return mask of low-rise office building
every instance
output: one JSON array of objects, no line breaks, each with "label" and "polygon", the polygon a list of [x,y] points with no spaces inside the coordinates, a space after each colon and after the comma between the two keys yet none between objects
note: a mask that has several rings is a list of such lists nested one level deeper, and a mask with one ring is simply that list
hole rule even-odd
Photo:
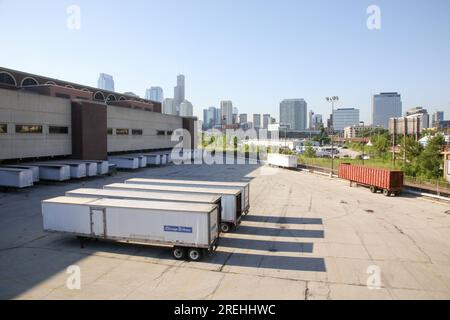
[{"label": "low-rise office building", "polygon": [[176,129],[187,129],[191,135],[190,146],[194,145],[195,134],[194,130],[196,118],[161,114],[161,103],[144,99],[134,96],[114,92],[4,68],[0,68],[0,161],[61,156],[82,159],[106,159],[108,154],[167,149],[174,147],[179,141],[172,141],[171,136]]}]

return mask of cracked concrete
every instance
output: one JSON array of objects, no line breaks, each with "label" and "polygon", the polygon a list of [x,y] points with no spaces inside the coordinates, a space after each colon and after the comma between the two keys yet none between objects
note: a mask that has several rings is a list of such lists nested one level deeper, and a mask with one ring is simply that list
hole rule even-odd
[{"label": "cracked concrete", "polygon": [[[7,299],[264,299],[450,299],[450,218],[448,205],[423,198],[408,196],[387,198],[378,194],[372,194],[365,188],[349,187],[347,182],[309,173],[270,169],[261,170],[257,165],[235,165],[213,166],[191,165],[145,169],[134,172],[120,172],[117,176],[75,181],[68,183],[40,185],[30,189],[0,194],[0,298]],[[169,177],[177,179],[251,181],[251,210],[236,232],[225,235],[223,243],[215,254],[197,263],[173,260],[169,248],[101,241],[87,243],[83,250],[75,239],[64,235],[42,233],[41,199],[62,195],[65,191],[81,187],[100,187],[107,183],[119,182],[132,177]],[[66,271],[69,265],[78,265],[81,269],[81,290],[69,290],[66,286],[68,275]],[[377,266],[381,272],[380,287],[372,290],[367,287],[370,266]]]}]

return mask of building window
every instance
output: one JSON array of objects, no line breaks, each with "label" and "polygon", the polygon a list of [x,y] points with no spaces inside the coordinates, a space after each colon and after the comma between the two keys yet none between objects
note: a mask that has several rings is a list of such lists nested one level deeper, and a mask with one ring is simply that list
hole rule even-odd
[{"label": "building window", "polygon": [[0,124],[0,134],[6,134],[7,132],[7,124]]},{"label": "building window", "polygon": [[163,130],[157,130],[157,135],[160,136],[165,135],[165,131]]},{"label": "building window", "polygon": [[66,134],[70,133],[67,131],[69,131],[68,127],[60,126],[50,126],[49,129],[49,133],[52,134]]},{"label": "building window", "polygon": [[116,135],[129,135],[129,129],[116,129]]},{"label": "building window", "polygon": [[24,133],[37,134],[41,134],[43,133],[43,129],[42,125],[17,125],[15,126],[16,130],[16,133]]},{"label": "building window", "polygon": [[167,131],[166,135],[167,134],[169,136],[171,136],[173,133],[173,131]]},{"label": "building window", "polygon": [[107,128],[107,135],[113,135],[113,129],[111,128]]},{"label": "building window", "polygon": [[141,129],[132,129],[132,135],[143,135],[143,130]]}]

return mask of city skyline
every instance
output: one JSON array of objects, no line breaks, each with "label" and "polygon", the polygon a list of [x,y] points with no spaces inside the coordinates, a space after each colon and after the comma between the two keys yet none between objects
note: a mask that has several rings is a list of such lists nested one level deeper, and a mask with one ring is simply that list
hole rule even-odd
[{"label": "city skyline", "polygon": [[[444,0],[418,1],[412,6],[404,2],[377,1],[382,17],[381,30],[369,30],[366,25],[368,1],[352,1],[337,3],[320,1],[316,3],[299,1],[267,2],[258,15],[252,10],[257,2],[240,3],[195,1],[186,3],[173,1],[157,2],[136,1],[132,9],[121,3],[77,1],[81,11],[80,30],[70,30],[66,25],[68,1],[55,2],[27,3],[27,11],[20,2],[0,1],[0,24],[11,32],[0,34],[3,43],[12,43],[0,52],[0,59],[5,67],[95,86],[97,74],[104,72],[113,75],[118,92],[133,92],[143,95],[149,83],[161,87],[167,93],[172,93],[174,76],[181,73],[189,77],[189,100],[194,104],[194,114],[201,119],[202,109],[211,105],[218,105],[221,100],[230,99],[245,113],[278,114],[278,104],[284,99],[301,97],[308,101],[309,109],[328,118],[331,111],[324,98],[329,95],[339,95],[340,101],[335,107],[352,106],[361,110],[361,120],[371,124],[372,96],[377,93],[394,91],[401,93],[404,109],[419,105],[426,107],[430,114],[440,110],[450,113],[450,101],[446,93],[450,81],[448,77],[450,46],[447,40],[450,36],[450,28],[446,14],[450,9],[450,3]],[[162,43],[157,47],[143,42],[137,52],[121,49],[105,52],[104,42],[114,42],[117,38],[140,39],[147,29],[156,30],[155,43]],[[162,16],[147,22],[145,14],[150,6],[158,12],[174,11],[173,25],[167,27]],[[221,20],[231,12],[235,13],[234,26],[224,27],[210,22]],[[35,28],[25,30],[15,17],[18,13]],[[118,12],[124,16],[124,23],[117,23],[105,17]],[[38,48],[30,59],[22,59],[20,55],[31,47]],[[91,48],[88,53],[74,49],[87,46]],[[54,50],[54,39],[58,39],[58,50]],[[277,45],[269,47],[268,38]],[[196,23],[185,25],[186,19]],[[49,37],[40,37],[44,31]],[[96,41],[101,34],[103,42]]]}]

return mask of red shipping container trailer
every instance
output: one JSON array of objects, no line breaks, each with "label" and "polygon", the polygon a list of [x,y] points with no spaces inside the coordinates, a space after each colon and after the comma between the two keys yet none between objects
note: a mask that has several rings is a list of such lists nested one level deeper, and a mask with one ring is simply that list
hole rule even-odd
[{"label": "red shipping container trailer", "polygon": [[371,192],[374,193],[381,190],[385,196],[390,196],[391,194],[398,195],[400,194],[403,186],[403,181],[404,175],[403,171],[392,170],[380,168],[376,168],[358,165],[354,165],[345,163],[339,165],[339,178],[348,180],[352,183],[354,182],[360,185],[367,186],[369,187]]}]

